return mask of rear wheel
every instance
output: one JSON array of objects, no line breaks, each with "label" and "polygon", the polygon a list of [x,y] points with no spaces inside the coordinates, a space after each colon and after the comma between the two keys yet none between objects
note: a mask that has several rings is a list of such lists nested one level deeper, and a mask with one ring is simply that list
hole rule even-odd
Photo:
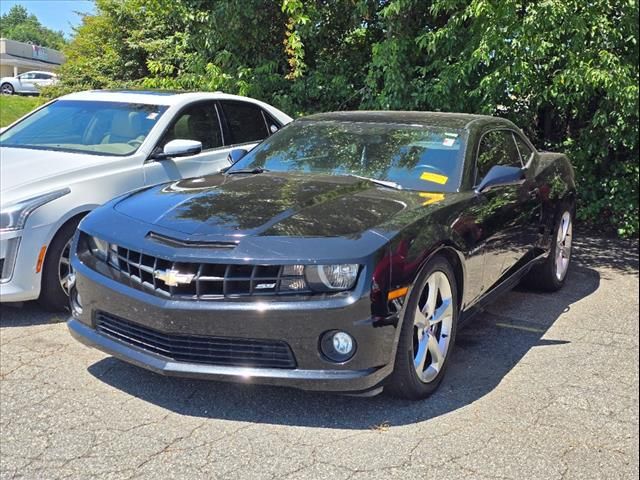
[{"label": "rear wheel", "polygon": [[78,219],[65,224],[58,232],[49,246],[46,255],[43,268],[41,291],[38,301],[46,309],[52,311],[62,311],[69,308],[69,290],[72,271],[70,263],[70,258],[71,242],[76,229],[80,220]]},{"label": "rear wheel", "polygon": [[442,380],[449,361],[455,340],[458,314],[456,282],[452,268],[444,258],[438,257],[429,262],[414,285],[404,312],[394,371],[389,380],[387,387],[392,394],[399,397],[416,400],[425,398],[435,391]]},{"label": "rear wheel", "polygon": [[13,95],[15,91],[14,92],[14,87],[9,83],[3,83],[0,87],[0,93],[7,95]]},{"label": "rear wheel", "polygon": [[529,286],[540,290],[552,292],[560,290],[564,285],[570,265],[572,244],[573,240],[573,209],[565,207],[561,209],[556,220],[554,234],[549,254],[542,264],[535,265],[527,277],[525,283]]}]

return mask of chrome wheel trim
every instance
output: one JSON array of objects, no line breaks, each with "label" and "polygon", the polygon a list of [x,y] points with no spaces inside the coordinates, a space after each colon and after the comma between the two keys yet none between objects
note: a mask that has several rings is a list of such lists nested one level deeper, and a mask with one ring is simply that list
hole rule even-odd
[{"label": "chrome wheel trim", "polygon": [[68,296],[71,285],[73,278],[73,270],[70,263],[70,254],[72,238],[65,245],[60,256],[58,264],[58,278],[62,289],[64,293]]},{"label": "chrome wheel trim", "polygon": [[413,336],[414,356],[414,367],[419,379],[426,384],[434,380],[443,367],[449,350],[450,340],[453,324],[453,302],[451,285],[446,275],[440,271],[435,271],[428,278],[425,285],[414,316]]},{"label": "chrome wheel trim", "polygon": [[6,84],[2,86],[1,93],[3,94],[12,95],[14,91],[13,87],[9,84]]},{"label": "chrome wheel trim", "polygon": [[560,282],[564,279],[567,273],[570,261],[572,241],[572,225],[571,214],[567,211],[565,211],[561,218],[556,237],[555,263],[556,277]]}]

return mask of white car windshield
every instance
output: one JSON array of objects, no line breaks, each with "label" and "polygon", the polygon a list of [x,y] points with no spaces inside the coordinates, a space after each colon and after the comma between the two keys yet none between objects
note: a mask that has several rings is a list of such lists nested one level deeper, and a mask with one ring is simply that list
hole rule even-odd
[{"label": "white car windshield", "polygon": [[138,149],[155,124],[166,110],[166,106],[117,102],[66,100],[58,100],[35,112],[5,131],[0,136],[0,146],[7,147],[65,151],[120,156],[130,155]]}]

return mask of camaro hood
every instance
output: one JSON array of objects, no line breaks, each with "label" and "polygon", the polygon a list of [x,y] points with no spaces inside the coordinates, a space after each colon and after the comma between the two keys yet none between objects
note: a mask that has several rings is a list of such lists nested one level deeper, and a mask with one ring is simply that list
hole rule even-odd
[{"label": "camaro hood", "polygon": [[347,176],[337,176],[281,173],[264,173],[253,175],[230,175],[218,174],[151,188],[117,202],[115,208],[118,212],[157,227],[159,232],[168,231],[180,232],[179,238],[202,239],[207,237],[220,240],[225,237],[266,236],[342,237],[357,236],[389,220],[402,211],[425,202],[416,192],[405,192],[379,186],[369,181]]},{"label": "camaro hood", "polygon": [[68,174],[106,162],[104,156],[34,149],[20,148],[0,147],[0,188],[4,202],[23,196],[26,188],[38,192],[38,183],[43,183],[43,192],[50,190],[52,185],[56,184],[58,180],[68,180]]}]

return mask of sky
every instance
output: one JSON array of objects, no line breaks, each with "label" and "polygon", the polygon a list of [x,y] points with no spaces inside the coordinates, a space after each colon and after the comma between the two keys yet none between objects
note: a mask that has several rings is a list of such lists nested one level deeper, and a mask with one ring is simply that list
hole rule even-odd
[{"label": "sky", "polygon": [[94,4],[92,0],[0,0],[0,14],[4,14],[10,10],[12,6],[18,4],[23,6],[31,13],[35,14],[41,24],[55,31],[62,30],[67,38],[72,35],[73,31],[72,27],[80,25],[81,17],[75,12],[90,13],[94,11]]}]

